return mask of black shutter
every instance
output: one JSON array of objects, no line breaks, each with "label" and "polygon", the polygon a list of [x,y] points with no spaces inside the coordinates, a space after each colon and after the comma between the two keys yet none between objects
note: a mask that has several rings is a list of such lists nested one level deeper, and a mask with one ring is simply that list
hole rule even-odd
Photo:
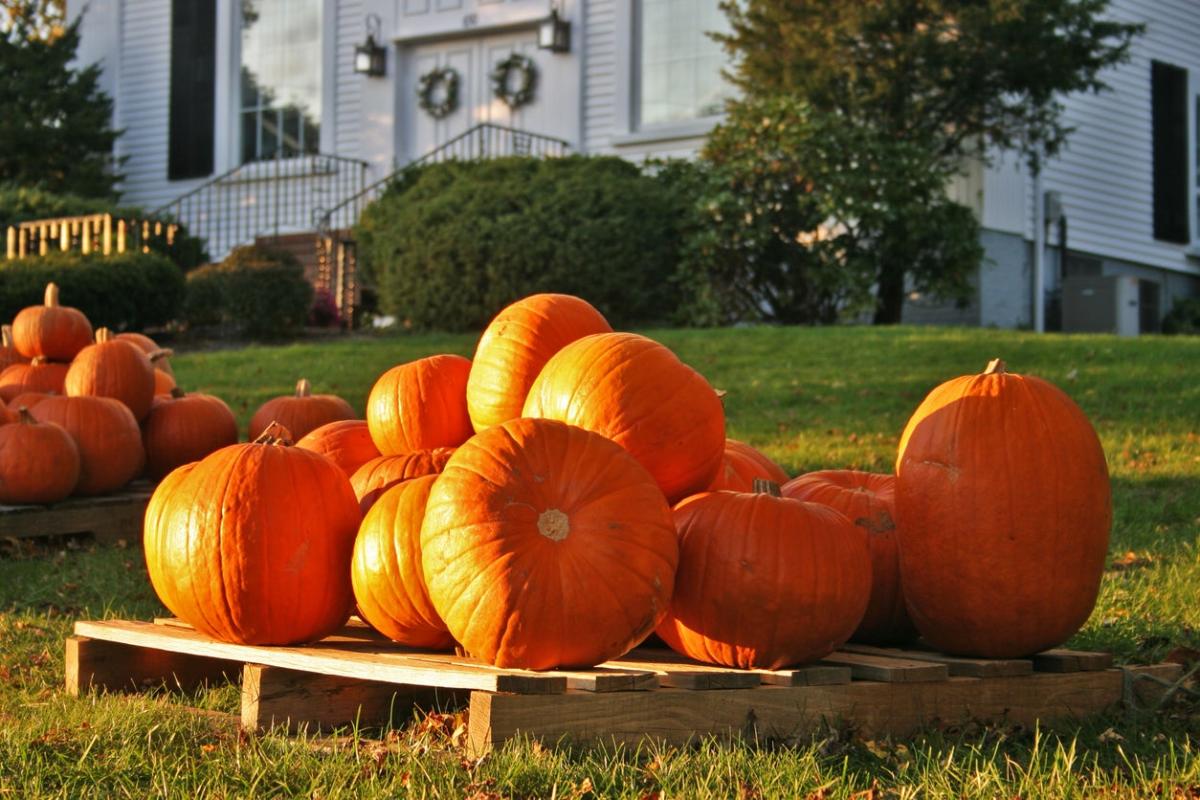
[{"label": "black shutter", "polygon": [[1154,235],[1156,239],[1179,243],[1189,243],[1190,229],[1188,216],[1189,200],[1188,147],[1188,73],[1186,69],[1153,60],[1152,65],[1152,94]]},{"label": "black shutter", "polygon": [[168,179],[201,178],[212,174],[214,165],[216,0],[172,0]]}]

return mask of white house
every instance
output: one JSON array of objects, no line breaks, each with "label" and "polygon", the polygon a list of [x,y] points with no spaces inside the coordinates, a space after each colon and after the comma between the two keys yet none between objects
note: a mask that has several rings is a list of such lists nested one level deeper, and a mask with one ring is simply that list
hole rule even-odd
[{"label": "white house", "polygon": [[[267,232],[311,230],[319,221],[345,227],[361,205],[350,199],[400,166],[426,155],[560,151],[607,153],[633,158],[694,155],[728,91],[719,76],[725,55],[704,33],[725,25],[713,0],[494,0],[87,0],[68,9],[83,16],[80,62],[102,64],[105,89],[115,100],[118,154],[125,157],[124,200],[148,208],[172,211],[209,240],[212,255]],[[1105,75],[1112,92],[1066,98],[1066,119],[1076,130],[1065,152],[1034,178],[1019,160],[999,153],[989,167],[973,166],[952,191],[979,213],[988,260],[979,272],[975,301],[966,309],[947,308],[913,294],[905,319],[988,325],[1153,330],[1176,298],[1200,292],[1197,111],[1200,99],[1200,5],[1196,0],[1113,0],[1113,16],[1148,24],[1128,63]],[[368,40],[383,58],[382,75],[356,71],[356,55],[370,68]],[[507,60],[508,101],[496,95],[495,72]],[[516,97],[527,77],[536,78],[524,97]]]}]

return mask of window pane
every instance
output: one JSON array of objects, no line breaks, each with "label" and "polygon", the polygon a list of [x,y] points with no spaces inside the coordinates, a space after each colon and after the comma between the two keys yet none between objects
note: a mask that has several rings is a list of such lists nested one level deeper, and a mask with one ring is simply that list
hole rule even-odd
[{"label": "window pane", "polygon": [[244,110],[261,109],[262,113],[243,120],[254,119],[253,134],[244,123],[242,151],[243,162],[315,151],[319,143],[322,67],[321,14],[322,0],[242,0],[242,82],[241,105]]},{"label": "window pane", "polygon": [[721,46],[706,34],[711,31],[728,32],[728,22],[718,5],[718,0],[640,0],[640,66],[639,125],[649,125],[694,119],[719,113],[725,98],[729,96],[731,89],[720,73],[727,60]]}]

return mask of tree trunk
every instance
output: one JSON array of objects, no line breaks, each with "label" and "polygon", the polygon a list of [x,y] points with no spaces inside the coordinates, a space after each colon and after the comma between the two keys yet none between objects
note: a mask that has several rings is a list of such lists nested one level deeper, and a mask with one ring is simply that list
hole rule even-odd
[{"label": "tree trunk", "polygon": [[881,266],[879,274],[876,308],[873,322],[878,325],[900,324],[905,292],[905,271],[901,265],[892,263],[886,263]]}]

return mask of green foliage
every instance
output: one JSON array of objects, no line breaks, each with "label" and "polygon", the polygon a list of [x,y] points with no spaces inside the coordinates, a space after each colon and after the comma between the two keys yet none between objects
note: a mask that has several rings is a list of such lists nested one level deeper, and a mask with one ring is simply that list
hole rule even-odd
[{"label": "green foliage", "polygon": [[159,254],[129,253],[104,256],[69,253],[53,253],[47,256],[6,261],[0,271],[0,319],[10,320],[24,307],[42,304],[46,284],[53,281],[60,286],[62,304],[78,308],[86,314],[95,327],[105,326],[117,330],[140,330],[146,327],[166,324],[177,317],[184,297],[184,276],[177,266]]},{"label": "green foliage", "polygon": [[1162,332],[1168,334],[1188,334],[1195,335],[1200,334],[1200,297],[1178,298],[1168,313],[1164,318],[1162,324]]},{"label": "green foliage", "polygon": [[254,245],[234,249],[223,262],[196,269],[188,275],[184,316],[191,326],[223,325],[235,329],[240,335],[263,338],[273,338],[296,333],[304,324],[313,298],[313,288],[303,274],[303,268],[290,253]]},{"label": "green foliage", "polygon": [[552,291],[578,294],[596,305],[615,325],[664,318],[675,303],[671,277],[680,241],[676,200],[667,187],[620,158],[580,156],[556,159],[511,158],[477,162],[450,162],[417,169],[365,210],[356,230],[365,279],[376,284],[381,309],[415,328],[457,330],[481,328],[502,306],[530,293]]}]

